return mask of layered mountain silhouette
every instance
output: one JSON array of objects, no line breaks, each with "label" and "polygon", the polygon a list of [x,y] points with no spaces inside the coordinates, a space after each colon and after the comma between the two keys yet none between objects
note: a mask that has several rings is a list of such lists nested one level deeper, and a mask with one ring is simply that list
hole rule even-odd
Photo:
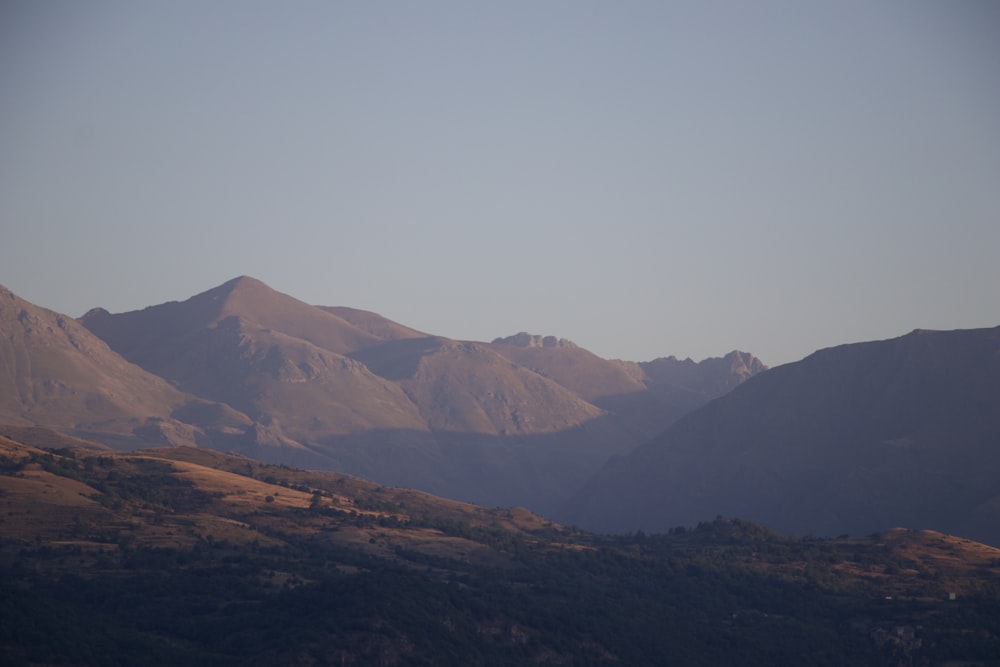
[{"label": "layered mountain silhouette", "polygon": [[532,335],[523,332],[513,336],[495,339],[490,346],[507,358],[561,384],[592,403],[619,417],[621,424],[641,437],[648,439],[658,434],[682,415],[725,393],[752,376],[766,369],[762,362],[749,353],[734,351],[721,358],[710,358],[697,363],[690,359],[680,360],[673,356],[640,363],[602,359],[567,340]]},{"label": "layered mountain silhouette", "polygon": [[[760,362],[740,352],[699,364],[668,358],[644,364],[605,360],[564,340],[520,334],[491,343],[455,340],[421,332],[361,309],[309,305],[249,277],[240,277],[188,299],[115,315],[97,307],[76,321],[26,303],[8,292],[4,308],[4,378],[13,389],[4,393],[3,420],[14,424],[51,426],[123,449],[153,445],[190,444],[243,454],[263,461],[346,472],[387,484],[426,490],[447,497],[490,505],[521,505],[556,516],[573,492],[613,455],[626,453],[680,416],[763,369]],[[25,343],[22,311],[35,313],[33,347]],[[50,396],[44,388],[73,382],[73,390]],[[665,365],[684,372],[658,372]],[[29,388],[25,368],[34,368]],[[719,374],[719,364],[733,372]]]},{"label": "layered mountain silhouette", "polygon": [[666,357],[643,363],[603,359],[565,339],[521,333],[487,342],[455,340],[418,331],[365,310],[307,304],[245,276],[190,298],[117,315],[95,308],[78,321],[26,302],[0,287],[0,421],[11,428],[50,427],[120,450],[167,445],[192,445],[245,455],[267,462],[350,473],[378,482],[491,506],[521,506],[598,531],[657,531],[692,525],[719,515],[747,517],[789,534],[864,534],[896,526],[933,529],[1000,545],[1000,328],[949,332],[917,331],[897,339],[835,347],[769,371],[751,354],[736,352],[699,362]]},{"label": "layered mountain silhouette", "polygon": [[103,310],[91,310],[80,321],[127,359],[185,391],[230,405],[257,422],[278,427],[285,435],[296,441],[307,435],[314,439],[365,431],[375,428],[426,429],[419,413],[398,387],[384,381],[345,354],[382,342],[379,338],[335,315],[279,293],[252,278],[239,278],[180,303],[173,302],[115,316]]},{"label": "layered mountain silhouette", "polygon": [[816,352],[801,361],[771,369],[678,421],[660,436],[627,455],[610,461],[574,500],[571,516],[579,525],[600,531],[663,530],[723,514],[761,521],[780,531],[814,535],[863,534],[895,526],[938,530],[1000,545],[1000,327],[989,329],[949,331],[916,331],[897,339],[840,346]]}]

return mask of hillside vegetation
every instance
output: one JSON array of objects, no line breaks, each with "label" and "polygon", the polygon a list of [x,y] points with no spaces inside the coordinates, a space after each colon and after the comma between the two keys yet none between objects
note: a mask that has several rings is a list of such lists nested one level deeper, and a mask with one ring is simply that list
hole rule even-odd
[{"label": "hillside vegetation", "polygon": [[145,664],[278,665],[498,665],[521,664],[625,665],[938,664],[995,664],[1000,651],[1000,550],[938,533],[898,530],[858,539],[787,538],[749,521],[720,518],[664,534],[600,537],[555,524],[522,509],[486,509],[407,490],[387,488],[344,475],[304,471],[186,446],[124,454],[62,445],[53,433],[42,448],[0,436],[0,649],[7,664],[131,664],[141,654]]}]

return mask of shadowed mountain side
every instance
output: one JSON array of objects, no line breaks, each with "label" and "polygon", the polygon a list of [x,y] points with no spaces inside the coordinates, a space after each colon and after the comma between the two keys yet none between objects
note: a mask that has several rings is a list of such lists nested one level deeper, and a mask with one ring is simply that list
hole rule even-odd
[{"label": "shadowed mountain side", "polygon": [[547,517],[560,520],[567,502],[595,471],[612,456],[629,451],[635,444],[620,436],[620,427],[613,417],[604,416],[558,432],[491,438],[476,434],[450,433],[436,435],[449,461],[455,461],[460,467],[452,486],[467,489],[452,497],[487,506],[503,506],[520,505]]},{"label": "shadowed mountain side", "polygon": [[120,314],[111,314],[102,309],[93,309],[81,318],[81,322],[123,356],[147,368],[162,368],[189,338],[234,316],[238,317],[250,327],[273,330],[309,342],[318,347],[341,355],[379,343],[381,339],[326,311],[274,290],[258,280],[243,276],[181,302],[170,302]]},{"label": "shadowed mountain side", "polygon": [[917,331],[897,339],[841,346],[820,351],[801,361],[768,371],[685,417],[659,437],[635,450],[630,456],[613,460],[588,484],[573,504],[572,521],[602,531],[663,530],[723,514],[743,516],[764,522],[780,531],[804,534],[864,534],[896,526],[935,529],[1000,545],[1000,354],[1000,328],[944,332]]},{"label": "shadowed mountain side", "polygon": [[416,373],[422,359],[426,355],[435,353],[451,341],[447,339],[435,336],[395,340],[351,354],[351,358],[358,360],[377,375],[391,381],[411,379]]},{"label": "shadowed mountain side", "polygon": [[660,434],[681,417],[707,403],[709,399],[702,395],[679,388],[661,388],[657,387],[629,393],[598,397],[592,403],[616,416],[623,427],[631,433],[638,443],[643,443]]},{"label": "shadowed mountain side", "polygon": [[378,429],[363,433],[329,437],[299,446],[264,444],[234,440],[228,451],[268,463],[347,473],[387,486],[416,489],[449,498],[485,506],[522,506],[557,520],[575,491],[610,457],[627,451],[633,442],[617,438],[619,427],[612,418],[603,417],[561,432],[503,437],[471,432],[433,432],[405,429]]},{"label": "shadowed mountain side", "polygon": [[734,350],[722,357],[707,358],[697,363],[690,359],[680,360],[671,356],[637,364],[641,370],[645,380],[650,386],[681,388],[711,398],[719,396],[734,388],[751,377],[767,369],[761,361],[749,353]]},{"label": "shadowed mountain side", "polygon": [[644,441],[659,435],[681,417],[730,391],[753,376],[768,369],[752,355],[735,351],[721,358],[709,358],[697,363],[689,359],[680,362],[673,357],[638,363],[613,361],[642,376],[645,388],[641,391],[596,397],[593,404],[617,415]]}]

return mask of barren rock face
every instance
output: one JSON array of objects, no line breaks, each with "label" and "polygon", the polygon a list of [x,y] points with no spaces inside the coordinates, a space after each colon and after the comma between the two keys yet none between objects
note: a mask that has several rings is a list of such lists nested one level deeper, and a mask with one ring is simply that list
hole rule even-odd
[{"label": "barren rock face", "polygon": [[510,345],[518,347],[539,348],[576,348],[577,346],[569,340],[552,336],[543,336],[530,334],[526,332],[519,332],[517,334],[503,338],[497,338],[492,341],[492,344]]}]

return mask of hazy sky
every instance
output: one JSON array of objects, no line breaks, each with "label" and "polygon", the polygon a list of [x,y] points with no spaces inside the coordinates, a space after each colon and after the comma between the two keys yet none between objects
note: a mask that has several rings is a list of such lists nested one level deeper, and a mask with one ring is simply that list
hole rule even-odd
[{"label": "hazy sky", "polygon": [[984,1],[595,2],[542,0],[304,2],[7,0],[0,5],[0,283],[38,305],[77,317],[96,305],[117,312],[185,298],[246,273],[309,303],[361,307],[424,331],[453,338],[487,340],[522,330],[568,338],[602,356],[643,361],[668,354],[699,359],[742,348],[776,365],[838,343],[893,337],[917,328],[953,329],[1000,325],[1000,3]]}]

